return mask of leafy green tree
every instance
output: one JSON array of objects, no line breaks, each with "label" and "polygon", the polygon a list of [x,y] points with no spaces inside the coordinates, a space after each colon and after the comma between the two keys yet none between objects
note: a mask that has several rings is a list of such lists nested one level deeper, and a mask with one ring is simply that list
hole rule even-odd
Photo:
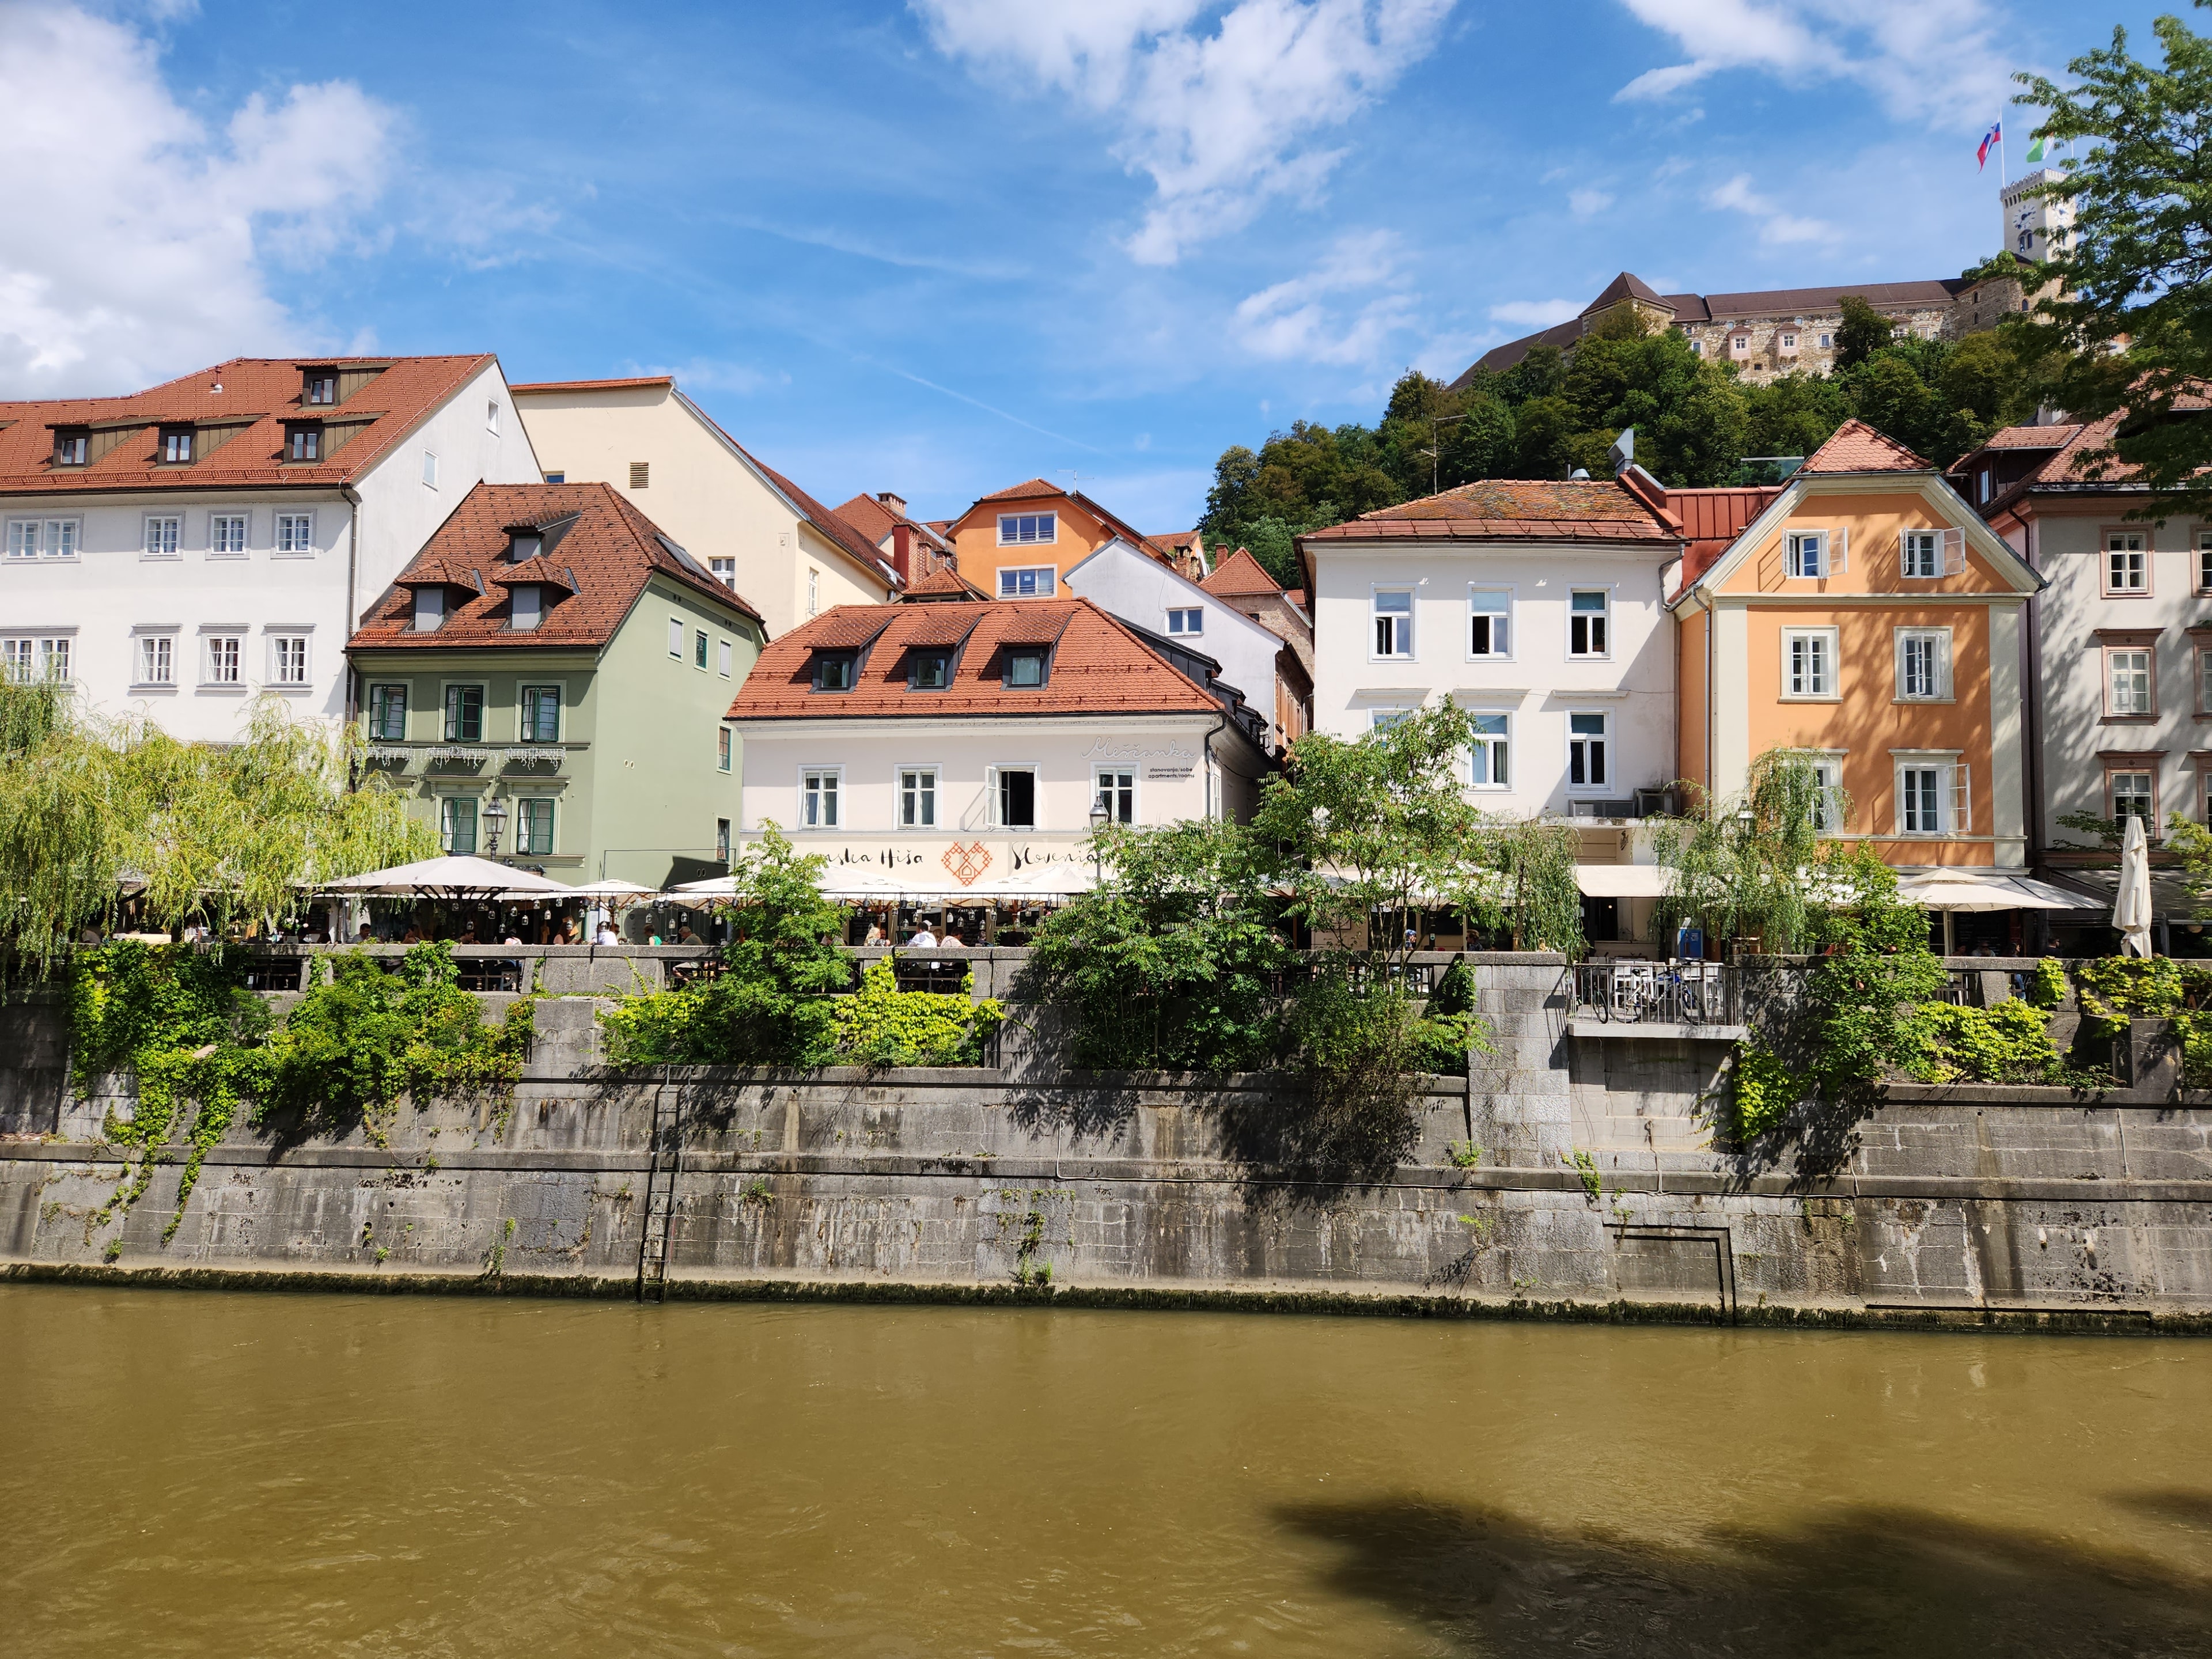
[{"label": "leafy green tree", "polygon": [[2165,495],[2136,516],[2212,511],[2212,425],[2197,410],[2203,385],[2212,375],[2212,42],[2171,15],[2154,21],[2163,62],[2154,66],[2130,56],[2125,29],[2115,27],[2110,46],[2078,57],[2068,66],[2072,85],[2062,86],[2040,75],[2020,75],[2024,103],[2045,110],[2038,135],[2072,142],[2077,159],[2051,196],[2072,195],[2077,205],[2071,246],[2056,251],[2045,269],[2057,284],[2039,300],[2031,318],[2014,323],[2024,358],[2045,368],[2046,398],[2086,421],[2124,414],[2110,446],[2089,462],[2099,471],[2124,467]]},{"label": "leafy green tree", "polygon": [[1875,352],[1892,344],[1897,325],[1890,318],[1876,310],[1862,295],[1846,295],[1840,297],[1841,319],[1836,337],[1836,364],[1839,370],[1850,368],[1869,361]]},{"label": "leafy green tree", "polygon": [[1668,871],[1667,891],[1653,911],[1654,938],[1670,941],[1685,923],[1693,923],[1717,942],[1756,936],[1767,954],[1788,954],[1805,951],[1813,932],[1815,905],[1813,895],[1824,824],[1849,822],[1850,803],[1841,792],[1824,791],[1811,757],[1799,750],[1771,750],[1753,759],[1742,792],[1724,800],[1697,800],[1685,818],[1653,820],[1656,860]]},{"label": "leafy green tree", "polygon": [[1795,372],[1745,389],[1747,412],[1745,453],[1759,456],[1807,456],[1817,450],[1852,413],[1843,383],[1833,377]]}]

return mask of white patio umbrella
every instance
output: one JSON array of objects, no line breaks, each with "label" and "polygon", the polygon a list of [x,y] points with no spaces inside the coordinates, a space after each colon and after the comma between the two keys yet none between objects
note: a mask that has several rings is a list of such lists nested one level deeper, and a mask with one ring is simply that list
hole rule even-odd
[{"label": "white patio umbrella", "polygon": [[2152,955],[2151,936],[2152,902],[2148,842],[2142,818],[2132,815],[2128,817],[2121,854],[2119,877],[2112,914],[2112,926],[2122,933],[2124,953],[2143,958]]},{"label": "white patio umbrella", "polygon": [[1978,875],[1935,872],[1899,882],[1899,898],[1926,909],[1965,912],[1990,912],[2014,909],[2073,909],[2081,906],[2081,898],[2025,876]]},{"label": "white patio umbrella", "polygon": [[566,894],[574,890],[564,884],[529,872],[471,856],[449,855],[322,883],[320,890],[360,896],[420,895],[456,900],[483,900],[503,895],[537,897]]},{"label": "white patio umbrella", "polygon": [[[655,890],[619,878],[610,878],[593,883],[559,888],[562,896],[575,898],[595,898],[613,901],[634,900],[651,896]],[[519,901],[533,900],[548,896],[544,889],[534,888],[510,888],[500,896],[504,898]]]}]

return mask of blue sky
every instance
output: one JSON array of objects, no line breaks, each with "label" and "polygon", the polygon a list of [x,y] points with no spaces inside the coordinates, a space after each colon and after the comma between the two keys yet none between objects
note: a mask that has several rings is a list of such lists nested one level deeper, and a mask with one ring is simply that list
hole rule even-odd
[{"label": "blue sky", "polygon": [[[825,500],[895,489],[928,517],[1033,474],[1070,479],[1148,529],[1184,528],[1198,515],[1217,453],[1297,418],[1370,420],[1404,367],[1454,375],[1487,345],[1577,310],[1619,269],[1696,291],[1952,275],[1997,246],[1996,167],[1978,175],[1972,150],[2018,67],[2054,71],[2125,23],[2142,51],[2156,9],[1945,0],[1593,0],[1537,6],[1443,0],[915,0],[915,4],[416,6],[0,3],[0,71],[31,152],[0,187],[0,397],[117,392],[238,353],[497,351],[514,380],[670,371],[737,436]],[[2007,108],[2015,173],[2031,117]]]}]

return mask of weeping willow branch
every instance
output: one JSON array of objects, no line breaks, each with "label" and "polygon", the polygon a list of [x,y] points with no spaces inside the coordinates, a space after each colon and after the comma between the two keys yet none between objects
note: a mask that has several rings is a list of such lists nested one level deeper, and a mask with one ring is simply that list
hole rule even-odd
[{"label": "weeping willow branch", "polygon": [[407,817],[404,798],[379,777],[349,790],[356,734],[293,715],[279,698],[266,696],[252,707],[244,741],[227,745],[183,743],[144,719],[104,720],[33,687],[9,687],[0,697],[0,940],[43,967],[64,952],[86,925],[112,926],[125,888],[140,890],[147,922],[167,930],[196,921],[219,931],[235,921],[274,920],[293,908],[302,886],[434,854],[434,836],[427,824]]},{"label": "weeping willow branch", "polygon": [[1759,936],[1770,954],[1804,951],[1813,921],[1808,889],[1820,859],[1823,825],[1848,823],[1850,805],[1841,790],[1823,787],[1811,756],[1801,750],[1778,749],[1764,752],[1752,763],[1742,793],[1716,803],[1688,784],[1695,805],[1685,818],[1653,820],[1656,860],[1669,872],[1666,892],[1654,908],[1655,938],[1670,939],[1682,923],[1694,921],[1711,939]]}]

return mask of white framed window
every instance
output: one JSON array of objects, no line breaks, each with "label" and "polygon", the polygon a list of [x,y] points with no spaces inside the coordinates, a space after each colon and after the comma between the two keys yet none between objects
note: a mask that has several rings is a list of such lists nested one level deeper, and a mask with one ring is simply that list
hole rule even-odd
[{"label": "white framed window", "polygon": [[561,739],[562,690],[559,684],[526,685],[520,688],[518,733],[520,741],[528,744],[557,744]]},{"label": "white framed window", "polygon": [[998,544],[1003,546],[1056,544],[1057,513],[1000,514],[998,520]]},{"label": "white framed window", "polygon": [[733,661],[733,643],[726,639],[718,642],[718,674],[720,678],[729,678],[732,677]]},{"label": "white framed window", "polygon": [[1965,574],[1965,532],[1954,529],[1910,529],[1900,532],[1899,559],[1900,574],[1908,579],[1933,579]]},{"label": "white framed window", "polygon": [[1569,714],[1569,791],[1601,792],[1610,786],[1611,776],[1608,763],[1609,714],[1602,713],[1572,713]]},{"label": "white framed window", "polygon": [[934,828],[938,823],[939,771],[933,767],[902,768],[898,773],[899,807],[899,826],[905,828]]},{"label": "white framed window", "polygon": [[202,658],[202,684],[213,687],[230,687],[240,684],[244,641],[241,635],[227,633],[211,633],[203,636]]},{"label": "white framed window", "polygon": [[726,726],[718,729],[717,770],[726,775],[732,771],[734,743],[732,729]]},{"label": "white framed window", "polygon": [[448,795],[440,802],[440,838],[442,850],[449,854],[464,855],[473,854],[477,849],[477,803],[473,799]]},{"label": "white framed window", "polygon": [[373,684],[368,690],[368,736],[372,741],[401,742],[406,740],[409,688],[404,683]]},{"label": "white framed window", "polygon": [[191,463],[193,452],[193,434],[188,428],[165,431],[161,435],[161,460],[164,465],[179,465]]},{"label": "white framed window", "polygon": [[1057,568],[1047,564],[1043,566],[1001,568],[998,574],[999,597],[1004,599],[1054,596],[1056,591]]},{"label": "white framed window", "polygon": [[515,853],[519,856],[551,854],[556,849],[556,801],[550,798],[523,798],[514,800]]},{"label": "white framed window", "polygon": [[1848,529],[1840,529],[1792,531],[1785,534],[1785,570],[1790,577],[1820,579],[1848,570]]},{"label": "white framed window", "polygon": [[1900,629],[1896,635],[1896,697],[1903,701],[1942,701],[1952,697],[1951,670],[1952,637],[1948,629]]},{"label": "white framed window", "polygon": [[88,458],[88,434],[75,434],[57,436],[52,463],[58,466],[81,466],[87,464]]},{"label": "white framed window", "polygon": [[1038,828],[1038,794],[1036,769],[1026,767],[1000,767],[992,769],[996,828],[1033,830]]},{"label": "white framed window", "polygon": [[672,659],[682,660],[684,646],[685,625],[682,618],[671,617],[668,623],[667,654]]},{"label": "white framed window", "polygon": [[1136,774],[1133,769],[1097,767],[1094,770],[1094,805],[1104,807],[1109,823],[1127,825],[1136,823]]},{"label": "white framed window", "polygon": [[818,569],[810,568],[807,575],[807,587],[806,614],[811,617],[819,613],[820,577]]},{"label": "white framed window", "polygon": [[2199,528],[2194,535],[2194,548],[2196,555],[2197,588],[2200,592],[2212,593],[2212,529]]},{"label": "white framed window", "polygon": [[2159,823],[2155,813],[2156,772],[2146,767],[2112,767],[2106,771],[2107,817],[2124,823],[2130,817],[2138,817],[2154,836]]},{"label": "white framed window", "polygon": [[1470,587],[1468,602],[1469,614],[1468,655],[1470,659],[1505,660],[1512,657],[1512,625],[1513,592],[1509,589]]},{"label": "white framed window", "polygon": [[811,830],[839,828],[842,769],[806,769],[801,775],[800,828]]},{"label": "white framed window", "polygon": [[1782,696],[1790,700],[1835,700],[1838,696],[1838,631],[1834,627],[1784,629],[1782,635]]},{"label": "white framed window", "polygon": [[1818,344],[1822,349],[1828,349],[1832,347],[1832,336],[1829,333],[1822,333],[1818,336]]},{"label": "white framed window", "polygon": [[314,514],[311,512],[288,512],[276,514],[275,551],[281,556],[300,556],[311,555],[315,551],[314,532]]},{"label": "white framed window", "polygon": [[1503,789],[1510,787],[1510,715],[1506,713],[1474,713],[1469,717],[1474,735],[1471,752],[1471,785],[1476,788]]},{"label": "white framed window", "polygon": [[7,525],[6,558],[9,562],[37,560],[72,560],[78,556],[82,521],[73,519],[10,520]]},{"label": "white framed window", "polygon": [[213,514],[210,519],[209,557],[244,557],[247,553],[248,516],[242,514]]},{"label": "white framed window", "polygon": [[708,561],[709,570],[714,578],[732,592],[735,586],[736,561],[733,557],[711,557]]},{"label": "white framed window", "polygon": [[1797,337],[1794,332],[1784,332],[1780,335],[1780,345],[1782,349],[1788,351],[1796,351],[1798,344]]},{"label": "white framed window", "polygon": [[447,743],[478,744],[483,740],[483,714],[486,689],[480,684],[447,684],[444,687],[443,738]]},{"label": "white framed window", "polygon": [[2106,714],[2114,716],[2148,716],[2155,714],[2154,653],[2148,647],[2106,647]]},{"label": "white framed window", "polygon": [[287,453],[290,460],[295,463],[319,461],[321,456],[320,428],[312,425],[295,425],[289,429]]},{"label": "white framed window", "polygon": [[304,634],[282,633],[269,635],[269,683],[275,686],[299,688],[308,684],[309,636]]},{"label": "white framed window", "polygon": [[1815,757],[1811,763],[1819,791],[1813,806],[1812,826],[1819,833],[1837,833],[1843,829],[1842,757],[1835,755]]},{"label": "white framed window", "polygon": [[501,431],[501,407],[496,398],[487,401],[485,421],[487,431],[495,436]]},{"label": "white framed window", "polygon": [[143,520],[142,556],[151,559],[173,559],[178,557],[180,542],[181,520],[179,515],[147,515]]},{"label": "white framed window", "polygon": [[1915,755],[1899,758],[1897,766],[1897,830],[1899,834],[1915,836],[1945,836],[1967,834],[1972,824],[1970,769],[1953,757],[1938,755]]},{"label": "white framed window", "polygon": [[0,669],[10,682],[21,684],[31,681],[35,676],[34,639],[21,636],[0,636]]},{"label": "white framed window", "polygon": [[1170,608],[1166,611],[1167,633],[1170,635],[1198,635],[1203,633],[1204,611],[1202,607]]},{"label": "white framed window", "polygon": [[694,630],[693,643],[693,665],[697,671],[707,672],[709,665],[710,639],[705,630]]},{"label": "white framed window", "polygon": [[70,678],[72,636],[64,634],[13,635],[0,640],[0,665],[12,682],[27,683],[49,678],[64,682]]},{"label": "white framed window", "polygon": [[2148,594],[2150,591],[2148,535],[2141,530],[2109,530],[2105,532],[2105,591],[2107,595],[2135,596]]},{"label": "white framed window", "polygon": [[1568,655],[1577,658],[1603,658],[1609,655],[1609,619],[1610,593],[1608,590],[1574,590],[1571,594]]},{"label": "white framed window", "polygon": [[167,687],[174,685],[174,665],[175,635],[167,633],[148,633],[137,635],[134,682],[137,685]]},{"label": "white framed window", "polygon": [[439,486],[439,457],[434,452],[424,450],[422,458],[422,481],[424,486],[434,489]]},{"label": "white framed window", "polygon": [[1413,595],[1412,589],[1373,589],[1370,600],[1371,612],[1370,646],[1372,659],[1411,659],[1414,654]]}]

